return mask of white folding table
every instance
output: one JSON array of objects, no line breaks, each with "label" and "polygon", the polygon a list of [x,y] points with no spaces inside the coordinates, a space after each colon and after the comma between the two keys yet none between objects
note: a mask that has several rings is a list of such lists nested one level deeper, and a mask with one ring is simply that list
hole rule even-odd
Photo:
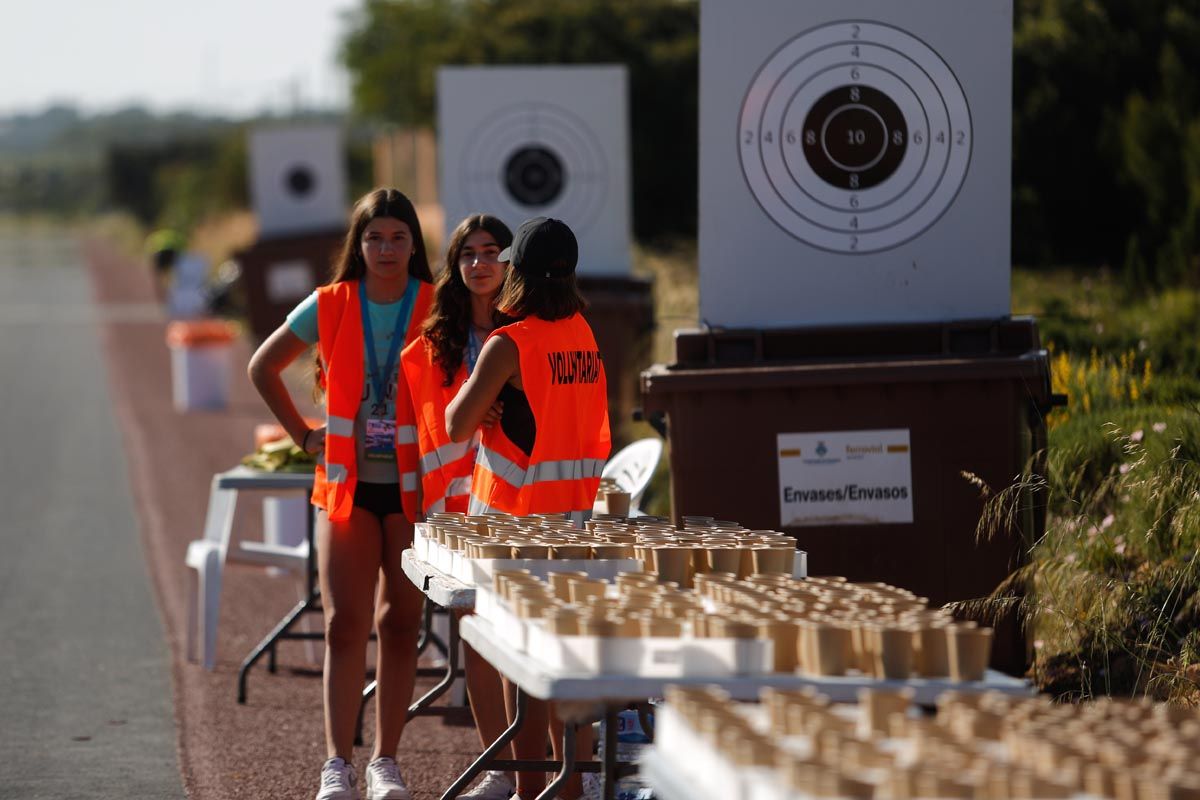
[{"label": "white folding table", "polygon": [[[488,621],[472,616],[461,621],[461,636],[481,656],[518,687],[518,714],[512,725],[442,796],[442,800],[451,800],[482,770],[504,762],[494,761],[490,757],[509,742],[519,728],[526,696],[561,704],[601,706],[606,722],[606,738],[600,770],[603,780],[603,799],[612,800],[618,770],[616,762],[616,714],[629,703],[662,697],[667,685],[707,685],[719,687],[738,700],[757,700],[762,688],[797,689],[813,686],[836,702],[854,702],[861,688],[891,689],[910,688],[914,689],[914,703],[930,706],[945,691],[975,692],[994,691],[1022,695],[1033,694],[1028,682],[989,670],[982,682],[956,682],[944,679],[877,680],[865,676],[819,677],[780,673],[725,677],[651,678],[625,674],[561,674],[527,655],[512,648]],[[574,728],[568,723],[564,728],[564,761],[559,775],[538,799],[551,799],[575,767],[573,762]]]}]

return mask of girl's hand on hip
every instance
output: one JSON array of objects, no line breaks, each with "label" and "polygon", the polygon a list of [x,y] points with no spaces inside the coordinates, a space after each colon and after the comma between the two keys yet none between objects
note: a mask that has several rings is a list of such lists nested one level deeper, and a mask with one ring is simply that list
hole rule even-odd
[{"label": "girl's hand on hip", "polygon": [[302,448],[307,454],[316,455],[324,452],[325,446],[326,430],[325,425],[317,428],[309,430],[302,438]]}]

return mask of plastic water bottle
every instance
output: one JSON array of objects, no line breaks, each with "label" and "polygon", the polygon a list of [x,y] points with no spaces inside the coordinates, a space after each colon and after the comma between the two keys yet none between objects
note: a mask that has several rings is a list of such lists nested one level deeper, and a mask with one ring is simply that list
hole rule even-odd
[{"label": "plastic water bottle", "polygon": [[[626,709],[617,714],[617,761],[622,762],[636,762],[640,756],[643,749],[650,744],[650,738],[643,729],[636,711]],[[643,782],[637,774],[621,778],[615,785],[614,800],[654,800],[653,790]],[[600,735],[600,759],[604,758],[605,724],[602,720]],[[653,711],[647,711],[648,716],[653,719]]]}]

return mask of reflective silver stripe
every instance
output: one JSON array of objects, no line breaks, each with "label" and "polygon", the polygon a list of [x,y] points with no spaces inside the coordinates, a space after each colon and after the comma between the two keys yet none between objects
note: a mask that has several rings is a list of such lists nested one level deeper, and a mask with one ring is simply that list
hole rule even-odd
[{"label": "reflective silver stripe", "polygon": [[331,435],[346,437],[352,437],[354,428],[354,420],[349,418],[332,415],[327,415],[327,433]]},{"label": "reflective silver stripe", "polygon": [[526,471],[505,457],[481,445],[478,452],[477,462],[498,477],[513,486],[519,487],[525,484]]},{"label": "reflective silver stripe", "polygon": [[424,473],[428,474],[459,460],[468,453],[470,446],[470,441],[447,444],[421,456],[421,466]]},{"label": "reflective silver stripe", "polygon": [[472,515],[497,514],[505,513],[497,509],[492,508],[482,501],[471,495],[468,507],[468,513]]},{"label": "reflective silver stripe", "polygon": [[515,487],[521,487],[547,481],[578,480],[600,477],[606,461],[600,459],[587,459],[548,461],[531,466],[528,470],[523,469],[508,459],[492,450],[482,446],[479,449],[478,462],[499,478]]},{"label": "reflective silver stripe", "polygon": [[524,485],[546,481],[567,480],[578,480],[590,478],[597,478],[601,475],[605,462],[599,459],[580,459],[542,462],[531,467],[525,476]]},{"label": "reflective silver stripe", "polygon": [[430,506],[426,511],[426,515],[434,513],[444,512],[446,508],[445,498],[442,498],[430,505]]},{"label": "reflective silver stripe", "polygon": [[472,476],[465,476],[456,478],[449,482],[446,492],[446,497],[452,497],[468,495],[470,492],[472,481]]},{"label": "reflective silver stripe", "polygon": [[325,468],[326,472],[326,480],[330,483],[345,483],[348,477],[348,468],[344,465],[333,463],[327,463]]},{"label": "reflective silver stripe", "polygon": [[417,430],[415,425],[408,425],[406,426],[398,426],[396,432],[396,440],[398,444],[403,445],[415,444],[417,441]]},{"label": "reflective silver stripe", "polygon": [[417,487],[418,477],[417,473],[413,472],[401,474],[401,481],[402,491],[407,492],[415,492]]}]

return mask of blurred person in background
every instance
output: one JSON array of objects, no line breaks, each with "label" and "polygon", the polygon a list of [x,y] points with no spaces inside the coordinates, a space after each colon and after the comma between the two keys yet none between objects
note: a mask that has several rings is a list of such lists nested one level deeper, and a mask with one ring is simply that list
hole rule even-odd
[{"label": "blurred person in background", "polygon": [[153,232],[147,237],[144,247],[147,256],[150,260],[153,272],[153,282],[156,299],[164,301],[171,282],[173,268],[178,258],[183,252],[187,242],[181,234],[170,228],[162,228]]}]

